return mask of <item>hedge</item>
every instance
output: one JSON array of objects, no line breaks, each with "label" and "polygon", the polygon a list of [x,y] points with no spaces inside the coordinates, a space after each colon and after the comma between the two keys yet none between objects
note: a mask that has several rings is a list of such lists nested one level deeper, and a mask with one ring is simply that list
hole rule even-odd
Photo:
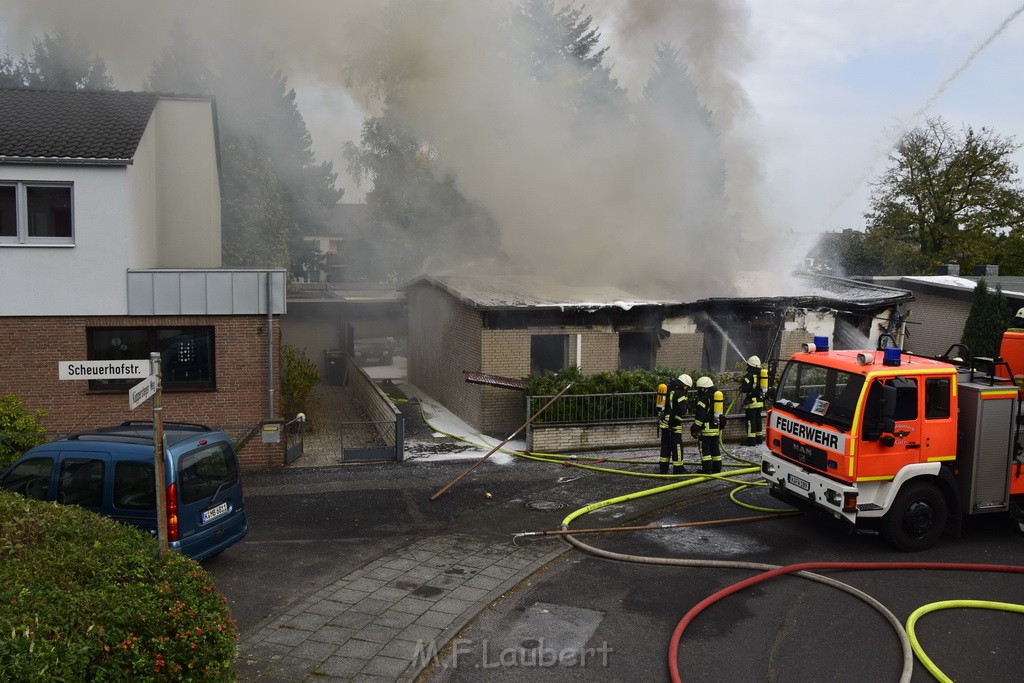
[{"label": "hedge", "polygon": [[235,681],[231,667],[236,651],[237,630],[223,597],[208,574],[198,563],[174,551],[159,559],[155,539],[148,534],[76,506],[29,500],[17,494],[0,491],[0,681],[44,681],[67,680],[112,681]]}]

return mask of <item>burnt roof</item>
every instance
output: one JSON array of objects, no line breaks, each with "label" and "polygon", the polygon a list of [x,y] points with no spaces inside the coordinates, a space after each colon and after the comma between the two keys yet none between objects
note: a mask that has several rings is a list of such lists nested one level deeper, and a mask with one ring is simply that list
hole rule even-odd
[{"label": "burnt roof", "polygon": [[0,88],[0,163],[26,163],[34,161],[99,161],[129,163],[135,154],[160,95],[156,93],[115,91],[66,91],[17,88]]},{"label": "burnt roof", "polygon": [[746,295],[719,298],[669,299],[655,299],[640,297],[611,286],[569,286],[547,277],[518,276],[421,276],[399,288],[406,291],[418,284],[428,284],[439,288],[461,301],[480,310],[522,310],[526,309],[589,310],[659,306],[706,309],[751,307],[776,309],[789,307],[808,308],[826,308],[849,311],[870,310],[897,304],[913,298],[911,291],[841,278],[810,274],[795,274],[783,284],[772,285],[762,278],[759,286],[745,286]]}]

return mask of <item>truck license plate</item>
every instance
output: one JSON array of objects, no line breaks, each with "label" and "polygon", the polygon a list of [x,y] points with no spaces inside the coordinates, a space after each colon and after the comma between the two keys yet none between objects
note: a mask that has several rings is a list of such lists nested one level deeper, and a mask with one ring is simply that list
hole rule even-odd
[{"label": "truck license plate", "polygon": [[792,474],[787,474],[787,481],[792,485],[805,491],[809,491],[810,486],[809,482],[801,478],[797,477]]},{"label": "truck license plate", "polygon": [[203,512],[201,516],[202,522],[206,523],[228,512],[228,505],[226,501],[220,504]]}]

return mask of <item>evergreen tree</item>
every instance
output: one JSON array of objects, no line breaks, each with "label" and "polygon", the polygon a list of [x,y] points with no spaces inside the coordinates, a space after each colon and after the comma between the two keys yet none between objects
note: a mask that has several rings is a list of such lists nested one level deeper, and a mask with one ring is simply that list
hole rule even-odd
[{"label": "evergreen tree", "polygon": [[965,323],[962,339],[974,357],[994,357],[998,354],[1002,336],[1011,321],[1013,313],[1005,296],[998,285],[995,292],[990,292],[985,279],[980,279],[974,291],[970,312]]},{"label": "evergreen tree", "polygon": [[69,33],[62,28],[58,28],[52,33],[45,33],[42,38],[33,39],[32,54],[23,56],[16,62],[10,54],[0,58],[0,85],[41,89],[76,90],[110,90],[113,86],[112,78],[107,74],[105,63],[101,57],[92,55],[85,40]]}]

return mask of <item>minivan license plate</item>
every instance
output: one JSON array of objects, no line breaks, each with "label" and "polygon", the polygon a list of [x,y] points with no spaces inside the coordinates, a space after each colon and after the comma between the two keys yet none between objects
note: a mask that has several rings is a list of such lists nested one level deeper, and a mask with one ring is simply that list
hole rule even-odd
[{"label": "minivan license plate", "polygon": [[809,482],[801,478],[795,476],[791,474],[788,474],[787,479],[790,484],[805,491],[809,491],[810,486]]},{"label": "minivan license plate", "polygon": [[203,512],[201,516],[203,524],[204,523],[208,522],[228,512],[228,505],[226,501],[220,504]]}]

